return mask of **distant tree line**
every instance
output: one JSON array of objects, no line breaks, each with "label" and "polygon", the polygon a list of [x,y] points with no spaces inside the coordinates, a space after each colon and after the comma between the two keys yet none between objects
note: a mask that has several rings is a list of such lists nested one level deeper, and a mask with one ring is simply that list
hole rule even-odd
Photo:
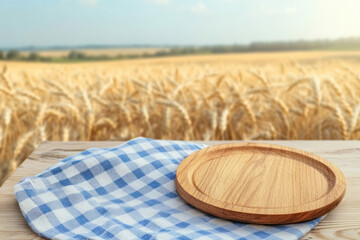
[{"label": "distant tree line", "polygon": [[360,38],[345,38],[347,39],[330,40],[302,41],[304,40],[288,42],[256,42],[246,45],[241,45],[237,44],[231,45],[219,45],[195,47],[174,47],[167,50],[161,50],[151,53],[146,52],[142,54],[119,54],[115,56],[103,55],[88,55],[84,52],[80,51],[70,51],[68,55],[63,57],[54,57],[42,56],[37,52],[32,52],[27,55],[22,54],[20,51],[15,50],[11,50],[7,52],[3,51],[0,51],[0,59],[13,60],[36,61],[52,62],[83,61],[114,60],[123,59],[148,58],[186,55],[203,54],[239,53],[258,52],[283,51],[297,51],[320,50],[360,50]]},{"label": "distant tree line", "polygon": [[11,50],[7,52],[4,51],[0,51],[0,60],[15,60],[34,61],[50,61],[53,59],[50,57],[45,57],[36,52],[32,52],[30,53],[26,56],[19,51],[17,50]]}]

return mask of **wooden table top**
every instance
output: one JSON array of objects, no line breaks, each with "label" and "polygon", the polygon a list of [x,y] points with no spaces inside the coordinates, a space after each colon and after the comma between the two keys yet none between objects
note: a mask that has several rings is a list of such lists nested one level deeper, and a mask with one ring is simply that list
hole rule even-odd
[{"label": "wooden table top", "polygon": [[[309,233],[302,238],[306,240],[319,239],[360,239],[360,141],[265,141],[268,143],[273,143],[305,150],[318,155],[336,164],[343,172],[346,178],[347,184],[347,190],[344,198],[338,207],[334,210]],[[121,144],[121,142],[110,141],[95,142],[43,142],[6,181],[0,188],[0,239],[16,239],[20,240],[33,239],[42,239],[35,234],[28,226],[20,211],[14,196],[14,185],[24,177],[34,175],[44,170],[58,161],[68,156],[92,147],[111,147]],[[226,141],[210,141],[208,142],[199,142],[211,145],[226,143]]]}]

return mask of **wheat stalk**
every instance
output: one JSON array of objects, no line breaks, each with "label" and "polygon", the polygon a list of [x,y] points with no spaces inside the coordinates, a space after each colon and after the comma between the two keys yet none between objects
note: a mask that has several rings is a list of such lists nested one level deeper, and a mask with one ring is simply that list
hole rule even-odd
[{"label": "wheat stalk", "polygon": [[336,116],[341,128],[342,137],[344,140],[348,139],[348,131],[347,124],[341,110],[340,111],[340,107],[337,107],[336,110]]},{"label": "wheat stalk", "polygon": [[10,82],[5,74],[6,74],[7,70],[7,66],[5,65],[3,68],[3,70],[1,74],[0,75],[1,78],[5,84],[6,88],[11,91],[12,90],[12,86],[11,86]]},{"label": "wheat stalk", "polygon": [[67,127],[66,126],[63,130],[62,141],[66,142],[69,141],[69,128]]},{"label": "wheat stalk", "polygon": [[42,104],[39,111],[37,116],[35,120],[35,126],[39,126],[42,122],[46,114],[47,106],[47,104],[45,103],[43,104]]},{"label": "wheat stalk", "polygon": [[218,125],[218,115],[217,111],[213,111],[211,115],[211,129],[213,133],[216,129]]},{"label": "wheat stalk", "polygon": [[40,134],[40,142],[43,142],[47,140],[48,136],[46,131],[46,127],[44,126],[40,126],[39,125],[38,130]]},{"label": "wheat stalk", "polygon": [[186,109],[181,105],[177,102],[175,101],[171,101],[166,100],[162,101],[158,101],[158,103],[163,105],[172,107],[177,110],[180,114],[182,118],[187,125],[187,126],[191,127],[191,124],[192,122]]},{"label": "wheat stalk", "polygon": [[163,111],[164,111],[163,118],[162,130],[165,136],[166,135],[167,135],[169,128],[170,130],[171,124],[171,120],[170,118],[171,112],[170,108],[166,107],[165,107]]},{"label": "wheat stalk", "polygon": [[18,94],[24,96],[36,101],[40,101],[40,98],[36,95],[30,92],[18,90],[17,89],[16,94]]},{"label": "wheat stalk", "polygon": [[46,116],[52,115],[59,119],[65,118],[65,114],[57,110],[53,109],[46,109],[45,113],[43,114]]},{"label": "wheat stalk", "polygon": [[29,141],[33,134],[33,131],[29,131],[31,132],[28,132],[21,137],[18,141],[15,149],[13,155],[13,159],[17,159],[18,155],[22,152],[21,151],[24,147],[28,141]]},{"label": "wheat stalk", "polygon": [[91,113],[89,112],[93,112],[93,108],[91,103],[87,92],[83,89],[81,89],[82,96],[84,100],[85,104],[86,107],[88,112]]},{"label": "wheat stalk", "polygon": [[303,83],[306,83],[310,81],[312,79],[310,78],[300,78],[296,80],[289,84],[286,91],[288,91],[286,92],[290,91],[299,85]]},{"label": "wheat stalk", "polygon": [[42,80],[51,86],[55,88],[64,96],[73,103],[74,99],[70,92],[63,86],[55,81],[52,81],[44,79]]},{"label": "wheat stalk", "polygon": [[283,113],[285,113],[288,118],[290,114],[290,112],[287,106],[286,105],[281,99],[277,98],[274,98],[272,99],[275,104],[281,109]]},{"label": "wheat stalk", "polygon": [[219,127],[221,134],[224,134],[225,130],[226,132],[227,127],[229,114],[230,112],[230,108],[228,107],[226,107],[222,112],[220,116]]},{"label": "wheat stalk", "polygon": [[349,136],[351,136],[357,125],[358,120],[360,112],[360,104],[358,104],[355,109],[353,113],[352,120],[351,118],[349,132]]},{"label": "wheat stalk", "polygon": [[250,106],[250,104],[246,100],[239,96],[238,100],[239,100],[238,102],[245,110],[247,114],[251,120],[251,121],[254,126],[256,126],[256,122],[257,123],[255,115]]},{"label": "wheat stalk", "polygon": [[12,91],[7,89],[0,86],[0,92],[10,97],[13,97],[13,92]]},{"label": "wheat stalk", "polygon": [[5,128],[6,130],[11,121],[12,115],[12,109],[10,108],[6,108],[4,112],[3,118],[4,120],[5,126]]},{"label": "wheat stalk", "polygon": [[343,94],[341,89],[338,84],[336,84],[334,80],[331,77],[327,82],[329,85],[335,92],[337,96],[340,100],[342,104],[344,107],[345,111],[351,115],[352,115],[352,110],[350,106],[346,101]]},{"label": "wheat stalk", "polygon": [[254,71],[250,71],[250,73],[263,83],[263,84],[267,89],[269,86],[268,82],[266,78],[266,77],[261,74]]}]

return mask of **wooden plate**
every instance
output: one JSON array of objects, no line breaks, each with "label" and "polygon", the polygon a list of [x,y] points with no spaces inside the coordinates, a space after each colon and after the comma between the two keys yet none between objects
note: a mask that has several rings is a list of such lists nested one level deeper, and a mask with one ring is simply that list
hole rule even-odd
[{"label": "wooden plate", "polygon": [[186,202],[203,211],[221,218],[244,222],[260,224],[285,224],[306,221],[319,217],[334,209],[344,197],[346,185],[344,176],[340,169],[330,162],[316,155],[304,151],[277,145],[258,143],[234,143],[212,146],[198,151],[190,155],[182,161],[177,170],[175,182],[178,193]]}]

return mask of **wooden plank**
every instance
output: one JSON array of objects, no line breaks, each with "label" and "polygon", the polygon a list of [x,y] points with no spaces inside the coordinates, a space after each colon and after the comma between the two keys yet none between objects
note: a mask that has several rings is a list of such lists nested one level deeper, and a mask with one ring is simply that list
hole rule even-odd
[{"label": "wooden plank", "polygon": [[[297,148],[314,153],[336,164],[343,172],[346,178],[347,186],[345,197],[338,207],[333,211],[314,229],[303,238],[304,240],[321,239],[360,239],[360,162],[359,158],[360,154],[360,141],[266,141],[264,142],[278,144]],[[16,239],[20,240],[33,239],[40,239],[28,226],[20,211],[14,196],[13,186],[24,177],[34,175],[44,170],[61,159],[68,156],[92,147],[111,147],[121,144],[121,142],[113,142],[108,141],[104,142],[45,142],[38,147],[27,159],[7,180],[0,189],[0,239]],[[210,145],[221,144],[227,141],[212,141],[210,142],[199,142]]]}]

